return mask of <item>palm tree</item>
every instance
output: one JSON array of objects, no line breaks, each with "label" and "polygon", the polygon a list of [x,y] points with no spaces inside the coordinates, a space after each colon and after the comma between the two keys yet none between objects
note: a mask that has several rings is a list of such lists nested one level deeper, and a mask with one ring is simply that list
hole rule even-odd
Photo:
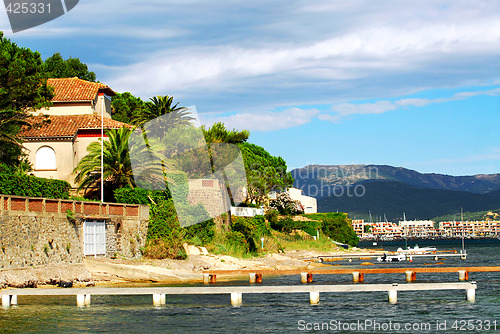
[{"label": "palm tree", "polygon": [[135,125],[141,127],[146,123],[155,119],[159,119],[155,126],[155,130],[158,131],[168,131],[166,130],[189,124],[194,118],[190,116],[189,108],[179,107],[179,101],[173,106],[173,97],[167,95],[165,96],[157,96],[150,99],[151,101],[146,103],[146,107],[140,110],[133,115],[132,122]]},{"label": "palm tree", "polygon": [[[114,190],[123,187],[128,187],[135,188],[137,179],[150,185],[164,184],[164,166],[157,162],[157,158],[151,156],[152,152],[144,147],[129,146],[129,139],[134,130],[127,127],[121,127],[123,128],[107,130],[106,133],[108,140],[104,141],[103,153],[104,185],[104,196],[105,200],[110,201],[114,200]],[[78,165],[74,170],[76,174],[75,180],[79,185],[78,190],[93,191],[100,189],[101,181],[101,141],[97,141],[91,143],[87,148],[88,154],[81,159]],[[140,170],[133,170],[129,150],[130,148],[135,161],[141,162]],[[141,175],[134,175],[134,172]]]},{"label": "palm tree", "polygon": [[[113,191],[118,188],[123,187],[135,187],[128,149],[128,139],[132,131],[128,127],[123,127],[117,130],[115,129],[105,131],[109,140],[104,141],[103,154],[104,183],[105,187],[105,197],[108,201],[113,198]],[[78,190],[84,189],[86,192],[92,188],[96,189],[100,188],[101,180],[101,141],[97,141],[91,143],[87,148],[88,154],[84,156],[74,170],[76,174],[75,180],[79,185]]]}]

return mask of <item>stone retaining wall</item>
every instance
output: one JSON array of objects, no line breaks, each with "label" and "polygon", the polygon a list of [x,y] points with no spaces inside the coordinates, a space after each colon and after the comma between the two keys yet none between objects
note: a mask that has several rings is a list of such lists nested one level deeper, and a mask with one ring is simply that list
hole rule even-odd
[{"label": "stone retaining wall", "polygon": [[145,245],[149,214],[149,207],[145,205],[130,205],[110,203],[88,202],[0,195],[0,268],[19,268],[59,263],[81,263],[84,257],[83,226],[86,220],[94,219],[105,222],[106,236],[106,257],[122,256],[128,258],[140,257],[140,248]]}]

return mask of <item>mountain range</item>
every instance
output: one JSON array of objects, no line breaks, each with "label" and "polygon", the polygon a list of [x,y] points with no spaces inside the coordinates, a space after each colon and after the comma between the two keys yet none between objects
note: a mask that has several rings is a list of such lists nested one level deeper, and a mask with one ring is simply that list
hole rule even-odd
[{"label": "mountain range", "polygon": [[295,169],[291,172],[295,180],[294,187],[302,189],[304,194],[318,199],[318,212],[346,211],[352,219],[369,219],[370,213],[375,221],[385,215],[388,220],[396,221],[402,219],[405,212],[407,219],[431,219],[435,217],[458,213],[462,210],[471,212],[495,209],[500,207],[500,174],[483,174],[467,176],[455,176],[432,173],[421,173],[406,168],[383,165],[310,165],[303,168]]}]

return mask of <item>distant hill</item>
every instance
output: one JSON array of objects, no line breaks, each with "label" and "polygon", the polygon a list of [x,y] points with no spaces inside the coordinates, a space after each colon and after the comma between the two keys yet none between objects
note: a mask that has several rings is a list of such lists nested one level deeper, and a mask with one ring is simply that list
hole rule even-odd
[{"label": "distant hill", "polygon": [[295,181],[294,186],[303,190],[304,194],[318,198],[318,208],[320,212],[340,211],[347,212],[351,218],[359,218],[368,219],[370,211],[374,220],[385,215],[388,220],[398,221],[405,212],[407,219],[429,219],[440,216],[457,214],[463,208],[464,212],[472,212],[490,210],[500,207],[500,174],[492,174],[465,176],[455,176],[439,174],[426,174],[400,167],[395,167],[383,165],[312,165],[291,171]]},{"label": "distant hill", "polygon": [[462,212],[464,213],[459,212],[452,214],[442,216],[434,217],[432,220],[436,222],[460,220],[463,215],[463,221],[492,220],[500,220],[500,208],[498,209],[473,212]]},{"label": "distant hill", "polygon": [[[429,219],[439,216],[457,214],[463,208],[464,212],[482,211],[500,207],[500,194],[480,194],[469,192],[444,190],[440,189],[419,188],[403,183],[391,181],[373,181],[363,183],[364,191],[363,196],[352,196],[346,195],[348,191],[346,187],[343,196],[334,196],[324,197],[318,200],[318,207],[320,212],[333,212],[338,211],[347,212],[350,218],[357,219],[368,219],[370,211],[374,220],[377,220],[385,214],[388,220],[396,222],[402,220],[404,212],[407,219]],[[352,186],[350,194],[354,193]]]},{"label": "distant hill", "polygon": [[483,174],[468,176],[455,176],[431,173],[420,173],[416,171],[400,167],[396,167],[384,165],[310,165],[303,168],[294,169],[291,173],[295,180],[294,186],[303,190],[305,195],[316,197],[321,197],[328,196],[328,189],[337,186],[353,185],[362,182],[377,180],[385,180],[398,182],[422,188],[462,191],[477,193],[486,193],[500,189],[500,174]]}]

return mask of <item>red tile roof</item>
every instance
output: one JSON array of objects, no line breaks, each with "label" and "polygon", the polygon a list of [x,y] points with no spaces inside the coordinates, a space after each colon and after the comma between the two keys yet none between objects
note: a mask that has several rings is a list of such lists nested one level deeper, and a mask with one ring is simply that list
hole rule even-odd
[{"label": "red tile roof", "polygon": [[[50,123],[44,125],[38,129],[34,127],[29,130],[20,132],[19,136],[25,139],[60,138],[75,136],[79,129],[101,129],[101,117],[96,114],[89,114],[87,115],[52,115],[47,118],[50,119]],[[130,128],[134,128],[130,125],[104,117],[104,129],[117,129],[125,126]],[[44,119],[43,116],[37,116],[32,119],[33,122],[39,122]]]},{"label": "red tile roof", "polygon": [[114,91],[106,85],[101,83],[91,82],[74,77],[75,78],[70,78],[48,79],[47,83],[54,88],[54,95],[53,102],[77,102],[94,100],[99,92],[103,92],[110,96],[117,95]]}]

